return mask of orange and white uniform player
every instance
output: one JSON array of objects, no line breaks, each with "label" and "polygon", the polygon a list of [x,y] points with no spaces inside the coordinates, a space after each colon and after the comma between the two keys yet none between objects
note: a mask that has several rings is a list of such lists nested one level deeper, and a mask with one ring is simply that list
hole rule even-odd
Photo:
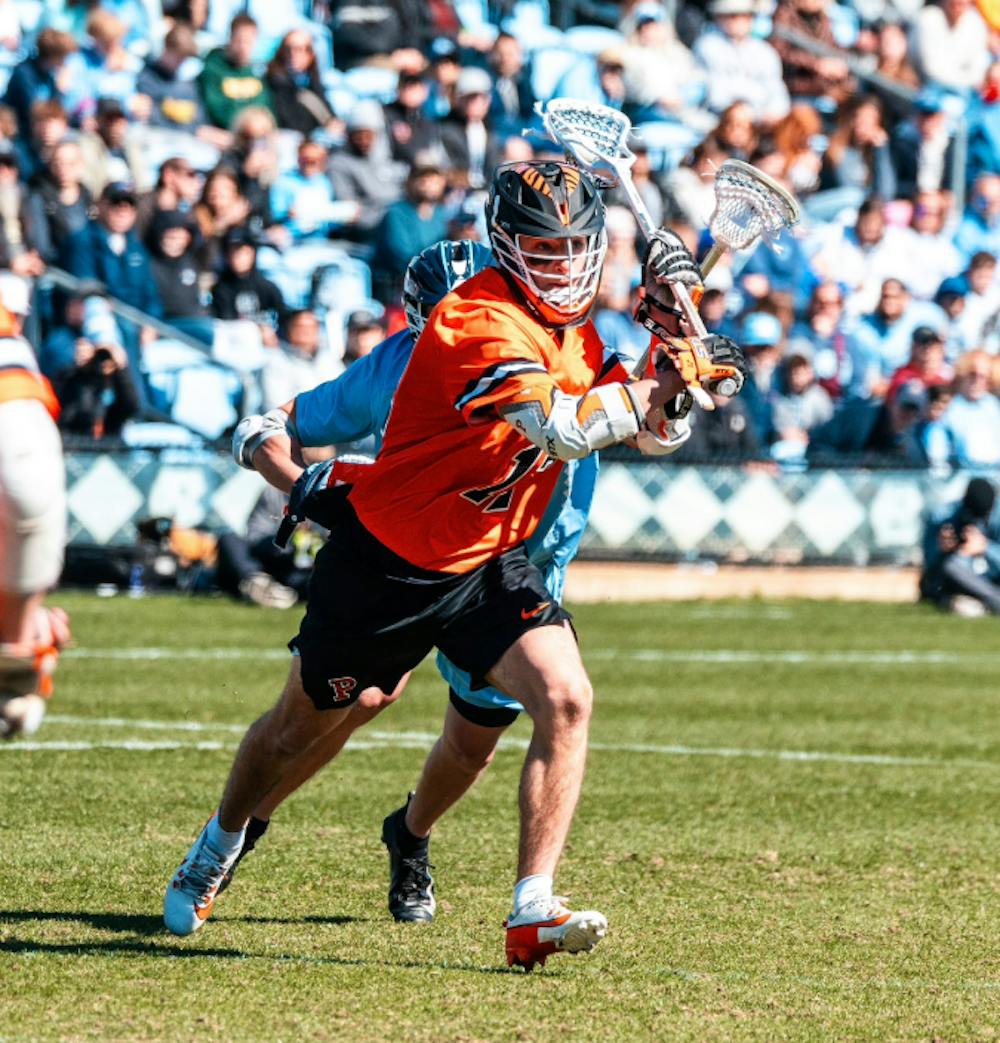
[{"label": "orange and white uniform player", "polygon": [[32,347],[20,334],[29,307],[27,285],[16,276],[0,273],[0,737],[34,733],[40,724],[52,689],[52,676],[60,647],[70,638],[65,611],[44,608],[45,593],[56,583],[62,570],[66,533],[65,475],[60,435],[55,422],[59,408],[54,392],[38,368]]}]

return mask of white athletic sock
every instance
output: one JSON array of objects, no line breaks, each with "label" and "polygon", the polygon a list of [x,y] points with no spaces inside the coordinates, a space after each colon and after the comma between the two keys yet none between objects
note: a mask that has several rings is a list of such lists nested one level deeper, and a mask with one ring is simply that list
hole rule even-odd
[{"label": "white athletic sock", "polygon": [[245,828],[235,832],[229,832],[222,829],[216,813],[211,819],[207,827],[207,839],[212,848],[227,859],[235,857],[241,851],[245,833]]},{"label": "white athletic sock", "polygon": [[513,911],[515,915],[528,905],[539,900],[552,898],[553,892],[553,879],[551,875],[535,874],[523,878],[515,884],[513,899]]}]

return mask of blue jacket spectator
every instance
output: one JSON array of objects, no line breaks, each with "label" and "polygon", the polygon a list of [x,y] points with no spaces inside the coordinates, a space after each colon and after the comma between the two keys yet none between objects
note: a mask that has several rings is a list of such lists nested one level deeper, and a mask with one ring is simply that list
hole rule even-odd
[{"label": "blue jacket spectator", "polygon": [[983,174],[993,174],[1000,175],[1000,100],[990,102],[978,100],[970,106],[967,115],[969,130],[967,166],[966,176],[973,181]]},{"label": "blue jacket spectator", "polygon": [[531,82],[530,68],[525,60],[523,48],[517,38],[509,33],[502,32],[497,35],[490,52],[489,61],[494,78],[489,115],[491,125],[497,133],[502,135],[517,134],[533,119],[535,98]]},{"label": "blue jacket spectator", "polygon": [[940,420],[929,425],[924,437],[928,457],[932,465],[962,468],[994,468],[1000,465],[1000,402],[990,391],[993,359],[986,351],[972,351],[961,357],[956,365],[956,393]]},{"label": "blue jacket spectator", "polygon": [[162,315],[161,303],[151,269],[149,254],[134,231],[136,216],[136,197],[130,186],[112,182],[101,195],[98,220],[93,220],[66,240],[62,251],[62,264],[72,274],[82,279],[98,281],[122,301],[155,317]]},{"label": "blue jacket spectator", "polygon": [[295,241],[318,237],[324,237],[334,229],[358,219],[359,205],[354,201],[335,202],[333,187],[325,172],[327,161],[327,150],[317,142],[306,140],[298,148],[298,166],[296,170],[280,175],[270,189],[270,211],[273,220],[284,224]]},{"label": "blue jacket spectator", "polygon": [[885,394],[891,375],[909,359],[913,331],[919,326],[928,326],[936,330],[944,330],[948,319],[938,306],[930,302],[912,300],[908,291],[899,279],[892,278],[884,281],[879,302],[874,312],[861,317],[848,339],[848,350],[852,365],[851,379],[846,390],[849,397],[880,398]]},{"label": "blue jacket spectator", "polygon": [[757,444],[768,447],[775,437],[775,430],[772,403],[777,390],[778,370],[781,358],[784,335],[780,320],[773,314],[759,311],[748,314],[743,320],[739,334],[739,342],[745,350],[749,369],[749,376],[741,392],[741,397],[748,417],[753,427]]},{"label": "blue jacket spectator", "polygon": [[956,231],[955,244],[968,261],[974,253],[987,252],[1000,255],[1000,176],[993,174],[983,174],[977,178],[972,187],[965,213]]},{"label": "blue jacket spectator", "polygon": [[25,139],[30,138],[31,128],[30,111],[35,102],[53,99],[63,104],[69,78],[66,68],[67,58],[77,50],[77,44],[69,34],[47,27],[40,32],[36,42],[36,53],[22,62],[13,70],[2,100],[4,104],[12,108],[17,118],[19,136]]},{"label": "blue jacket spectator", "polygon": [[379,283],[383,299],[396,299],[401,290],[403,276],[410,261],[415,255],[447,234],[447,212],[442,202],[447,181],[441,165],[433,156],[417,156],[407,182],[405,197],[390,205],[376,231],[374,242],[373,274]]},{"label": "blue jacket spectator", "polygon": [[767,293],[776,292],[787,294],[792,298],[796,312],[801,312],[806,309],[814,291],[821,281],[813,269],[801,239],[787,231],[783,231],[774,243],[763,241],[754,250],[741,272],[741,279],[748,275],[762,275],[769,281]]}]

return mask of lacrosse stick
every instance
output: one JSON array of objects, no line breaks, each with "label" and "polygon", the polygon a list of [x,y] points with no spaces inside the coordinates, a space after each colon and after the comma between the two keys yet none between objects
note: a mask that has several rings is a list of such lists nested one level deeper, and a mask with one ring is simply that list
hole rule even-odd
[{"label": "lacrosse stick", "polygon": [[[550,138],[562,147],[571,161],[591,175],[600,188],[609,188],[619,184],[625,195],[627,205],[635,217],[644,240],[651,241],[657,229],[630,176],[635,157],[626,144],[632,123],[624,114],[608,106],[565,98],[536,103],[536,111],[543,121]],[[707,337],[708,333],[697,307],[683,283],[671,283],[671,289],[696,339],[691,342],[691,350],[707,355],[699,339]],[[706,390],[695,380],[687,384],[688,390],[697,403],[706,410],[714,409],[714,402]]]}]

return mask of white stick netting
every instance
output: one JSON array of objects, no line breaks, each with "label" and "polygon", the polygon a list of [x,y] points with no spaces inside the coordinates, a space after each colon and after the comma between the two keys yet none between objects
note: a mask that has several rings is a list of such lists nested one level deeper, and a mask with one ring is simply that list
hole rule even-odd
[{"label": "white stick netting", "polygon": [[772,240],[783,230],[795,224],[802,215],[794,197],[770,178],[747,164],[730,160],[722,164],[715,177],[716,206],[708,224],[715,242],[733,250],[746,249],[760,237]]},{"label": "white stick netting", "polygon": [[616,173],[605,165],[607,160],[629,160],[633,158],[625,143],[632,126],[627,117],[607,106],[592,105],[560,99],[554,99],[543,107],[541,102],[538,107],[550,136],[565,148],[573,160],[596,175],[599,185],[603,182],[614,184],[617,180]]}]

